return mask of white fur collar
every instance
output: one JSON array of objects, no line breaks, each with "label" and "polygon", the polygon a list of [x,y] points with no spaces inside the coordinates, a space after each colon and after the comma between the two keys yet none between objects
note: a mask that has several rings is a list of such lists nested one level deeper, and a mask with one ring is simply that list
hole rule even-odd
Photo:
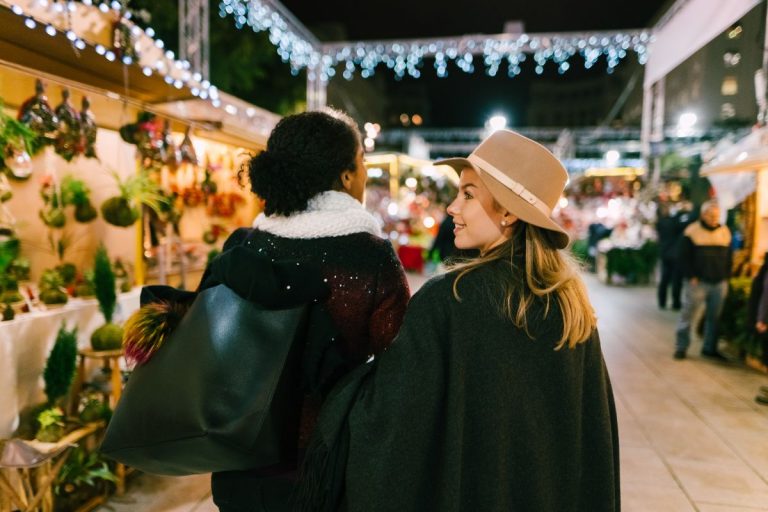
[{"label": "white fur collar", "polygon": [[375,218],[355,199],[346,193],[335,191],[326,191],[315,196],[309,200],[307,210],[288,216],[281,216],[277,215],[267,216],[263,213],[256,217],[253,223],[254,228],[282,237],[304,239],[341,236],[361,232],[365,232],[381,237],[381,229]]}]

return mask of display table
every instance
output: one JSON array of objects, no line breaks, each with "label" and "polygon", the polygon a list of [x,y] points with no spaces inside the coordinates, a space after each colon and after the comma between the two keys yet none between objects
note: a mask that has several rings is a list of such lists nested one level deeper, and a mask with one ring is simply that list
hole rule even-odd
[{"label": "display table", "polygon": [[[78,329],[78,347],[84,349],[90,347],[90,334],[105,322],[99,310],[96,299],[72,299],[62,307],[42,312],[35,312],[18,315],[14,320],[0,323],[0,438],[8,438],[18,426],[18,412],[26,406],[42,403],[45,399],[42,375],[48,355],[55,341],[57,333],[64,321],[70,329],[76,325]],[[114,317],[115,322],[121,322],[139,307],[140,287],[118,296]]]}]

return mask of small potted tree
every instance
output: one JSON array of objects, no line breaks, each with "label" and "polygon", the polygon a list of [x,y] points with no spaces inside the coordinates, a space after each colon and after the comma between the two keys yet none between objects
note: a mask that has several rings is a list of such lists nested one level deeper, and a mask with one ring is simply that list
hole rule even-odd
[{"label": "small potted tree", "polygon": [[103,245],[97,249],[94,262],[94,275],[93,279],[95,292],[98,303],[105,320],[105,324],[95,330],[91,337],[91,345],[94,350],[113,350],[122,348],[123,328],[111,322],[116,304],[115,275],[106,250]]}]

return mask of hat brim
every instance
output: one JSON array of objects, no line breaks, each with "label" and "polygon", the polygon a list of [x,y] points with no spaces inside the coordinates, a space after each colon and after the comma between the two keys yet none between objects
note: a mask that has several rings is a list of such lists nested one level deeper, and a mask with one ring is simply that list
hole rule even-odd
[{"label": "hat brim", "polygon": [[542,228],[549,231],[550,241],[555,248],[562,249],[567,247],[570,242],[570,236],[553,219],[525,200],[477,166],[465,158],[456,157],[437,161],[432,164],[451,166],[459,175],[463,169],[468,168],[475,170],[498,203],[515,216],[528,223]]}]

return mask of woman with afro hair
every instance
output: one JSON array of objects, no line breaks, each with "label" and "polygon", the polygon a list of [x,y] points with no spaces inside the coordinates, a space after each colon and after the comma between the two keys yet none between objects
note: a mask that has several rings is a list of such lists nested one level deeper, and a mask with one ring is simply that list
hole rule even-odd
[{"label": "woman with afro hair", "polygon": [[[334,342],[345,372],[365,362],[369,357],[385,350],[398,332],[410,294],[404,271],[388,240],[382,238],[378,222],[363,207],[367,171],[364,165],[361,138],[357,126],[349,116],[333,110],[300,113],[286,117],[278,123],[268,138],[266,150],[251,159],[241,172],[247,172],[253,192],[265,201],[264,212],[255,219],[252,228],[241,228],[234,232],[225,243],[224,252],[233,247],[246,246],[254,256],[271,258],[274,262],[291,261],[319,271],[328,288],[325,305],[338,334]],[[212,479],[213,500],[222,512],[287,510],[296,471],[318,417],[322,399],[322,393],[305,394],[298,428],[296,461],[271,467],[252,470],[214,473]],[[249,273],[248,261],[241,261],[241,270],[229,270],[234,273]]]}]

